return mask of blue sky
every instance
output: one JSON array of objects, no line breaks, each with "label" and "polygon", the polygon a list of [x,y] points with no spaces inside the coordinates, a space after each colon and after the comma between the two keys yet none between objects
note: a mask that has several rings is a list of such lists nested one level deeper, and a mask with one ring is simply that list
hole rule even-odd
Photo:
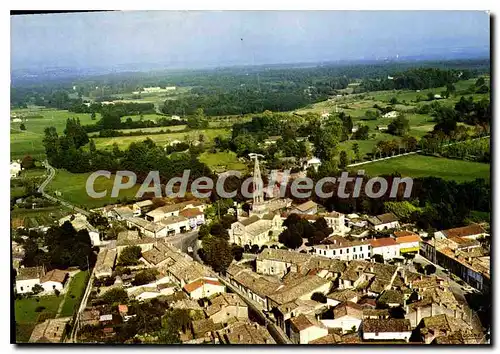
[{"label": "blue sky", "polygon": [[489,50],[489,15],[481,11],[368,11],[364,12],[354,11],[198,11],[135,11],[131,12],[111,12],[11,16],[11,69],[54,67],[107,67],[135,63],[155,63],[171,67],[196,67],[220,65],[237,65],[370,59],[386,57],[472,52]]}]

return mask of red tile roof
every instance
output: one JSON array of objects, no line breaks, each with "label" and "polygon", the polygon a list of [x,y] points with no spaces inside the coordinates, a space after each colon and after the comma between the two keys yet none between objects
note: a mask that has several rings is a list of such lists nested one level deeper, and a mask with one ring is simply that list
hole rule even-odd
[{"label": "red tile roof", "polygon": [[220,282],[208,279],[199,279],[195,281],[185,285],[184,288],[185,291],[189,293],[190,293],[201,287],[206,284],[216,285],[217,286],[221,286],[222,284]]},{"label": "red tile roof", "polygon": [[442,231],[446,236],[447,238],[462,237],[481,234],[487,232],[478,224],[472,224],[467,226],[450,229]]},{"label": "red tile roof", "polygon": [[370,243],[372,247],[383,247],[395,245],[397,244],[395,240],[395,239],[388,237],[384,238],[382,238],[370,240]]},{"label": "red tile roof", "polygon": [[421,240],[420,236],[416,234],[413,234],[411,235],[396,237],[396,243],[403,243],[414,242],[418,242]]}]

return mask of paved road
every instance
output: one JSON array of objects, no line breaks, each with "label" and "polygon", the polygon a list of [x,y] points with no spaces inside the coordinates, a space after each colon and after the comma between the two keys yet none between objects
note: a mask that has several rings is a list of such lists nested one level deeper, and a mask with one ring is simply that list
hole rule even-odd
[{"label": "paved road", "polygon": [[39,186],[38,191],[40,193],[46,198],[52,201],[57,202],[67,207],[72,210],[82,214],[89,217],[89,212],[70,203],[58,197],[49,194],[44,191],[46,187],[52,180],[55,176],[55,169],[51,166],[50,166],[46,160],[43,164],[47,169],[49,174],[44,182]]},{"label": "paved road", "polygon": [[89,278],[85,292],[77,312],[70,336],[68,336],[66,341],[72,343],[76,343],[77,341],[77,334],[80,329],[80,317],[87,305],[88,299],[90,295],[93,283],[94,277],[94,269],[92,269],[92,272]]}]

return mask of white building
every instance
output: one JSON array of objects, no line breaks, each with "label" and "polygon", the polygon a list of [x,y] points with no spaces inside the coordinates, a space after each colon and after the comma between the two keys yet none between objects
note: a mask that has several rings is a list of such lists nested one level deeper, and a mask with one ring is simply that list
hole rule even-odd
[{"label": "white building", "polygon": [[40,285],[40,279],[45,273],[43,267],[25,267],[17,269],[16,284],[16,292],[19,294],[24,294],[32,292],[33,288],[36,284]]},{"label": "white building", "polygon": [[294,207],[293,208],[290,213],[294,213],[308,215],[312,215],[317,214],[318,210],[318,204],[313,201],[310,200]]},{"label": "white building", "polygon": [[372,255],[378,254],[382,256],[385,260],[389,260],[395,257],[400,257],[400,244],[397,243],[395,239],[388,237],[385,238],[373,239],[369,241],[371,246],[372,251]]},{"label": "white building", "polygon": [[248,320],[248,306],[238,295],[230,293],[223,293],[218,296],[210,300],[210,305],[205,309],[205,313],[208,318],[212,319],[214,323],[225,323],[231,318],[235,318],[244,320]]},{"label": "white building", "polygon": [[396,111],[391,111],[383,115],[383,118],[396,118],[398,116],[398,112]]},{"label": "white building", "polygon": [[345,226],[345,218],[344,214],[333,211],[333,212],[321,214],[319,216],[324,218],[327,223],[328,227],[332,228],[333,230],[332,234],[336,234],[343,235],[349,230],[349,228]]},{"label": "white building", "polygon": [[437,240],[446,238],[448,239],[460,237],[461,238],[472,239],[476,239],[480,237],[484,237],[489,236],[484,228],[477,224],[473,224],[462,227],[454,228],[451,229],[438,231],[434,233],[434,236]]},{"label": "white building", "polygon": [[317,245],[313,246],[314,253],[318,255],[334,259],[344,260],[348,261],[353,260],[357,260],[370,259],[372,254],[371,251],[371,245],[369,241],[349,241],[342,237],[338,236],[332,236],[324,240],[325,244]]},{"label": "white building", "polygon": [[226,287],[217,280],[206,278],[202,278],[188,284],[184,285],[183,290],[188,294],[190,298],[195,300],[204,298],[208,298],[214,295],[224,293]]},{"label": "white building", "polygon": [[48,272],[40,278],[40,285],[44,288],[44,292],[50,293],[55,290],[62,291],[65,285],[68,278],[68,272],[61,270],[55,269]]},{"label": "white building", "polygon": [[21,163],[18,161],[14,161],[10,163],[10,179],[15,178],[19,176],[20,172],[22,169]]},{"label": "white building", "polygon": [[306,170],[312,167],[316,172],[321,164],[321,160],[320,159],[316,157],[312,157],[312,158],[305,161],[303,166],[304,170]]},{"label": "white building", "polygon": [[261,246],[276,238],[282,230],[282,220],[279,214],[264,214],[261,219],[257,214],[247,218],[241,218],[236,222],[232,224],[229,230],[230,242],[242,246],[247,244],[251,246],[255,244]]}]

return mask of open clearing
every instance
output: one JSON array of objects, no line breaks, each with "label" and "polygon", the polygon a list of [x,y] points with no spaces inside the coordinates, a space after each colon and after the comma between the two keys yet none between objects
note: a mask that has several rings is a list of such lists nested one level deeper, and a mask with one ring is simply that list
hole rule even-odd
[{"label": "open clearing", "polygon": [[366,175],[374,176],[387,175],[397,172],[404,176],[413,177],[411,178],[431,176],[438,177],[448,180],[453,180],[460,182],[471,180],[478,178],[490,179],[490,164],[475,162],[420,155],[413,155],[394,158],[385,161],[381,161],[355,167],[352,168],[353,171],[364,170]]},{"label": "open clearing", "polygon": [[86,186],[87,178],[92,173],[86,173],[74,174],[64,170],[56,170],[56,174],[54,178],[47,187],[47,192],[53,195],[54,190],[60,192],[60,198],[61,198],[75,205],[90,208],[95,208],[110,204],[116,203],[120,200],[123,201],[126,199],[130,200],[135,199],[135,195],[140,186],[141,185],[137,185],[132,188],[120,191],[119,196],[115,198],[110,197],[114,181],[115,175],[111,175],[110,179],[101,176],[95,180],[94,187],[96,192],[107,190],[107,193],[105,197],[96,199],[89,197],[86,191]]},{"label": "open clearing", "polygon": [[12,226],[14,227],[23,226],[29,228],[33,228],[37,227],[41,225],[49,225],[54,222],[67,215],[71,212],[69,209],[62,206],[54,206],[50,207],[35,209],[26,209],[14,208],[11,212]]},{"label": "open clearing", "polygon": [[79,304],[82,297],[87,284],[88,275],[88,271],[80,271],[71,278],[68,290],[65,296],[60,315],[62,317],[67,317],[72,316],[76,308]]},{"label": "open clearing", "polygon": [[199,161],[206,164],[211,170],[216,172],[233,170],[242,172],[243,173],[247,171],[247,167],[246,164],[239,161],[235,153],[231,151],[227,152],[220,152],[214,153],[206,152],[202,153],[199,157]]},{"label": "open clearing", "polygon": [[184,141],[185,136],[189,136],[193,138],[193,140],[198,140],[199,135],[202,134],[205,136],[205,141],[209,143],[217,136],[227,137],[230,136],[230,129],[202,129],[200,130],[192,130],[188,132],[177,132],[161,134],[116,137],[106,138],[94,138],[94,141],[98,149],[112,149],[114,143],[116,143],[120,149],[126,149],[133,142],[143,141],[149,138],[159,145],[162,146],[166,145],[174,140]]}]

